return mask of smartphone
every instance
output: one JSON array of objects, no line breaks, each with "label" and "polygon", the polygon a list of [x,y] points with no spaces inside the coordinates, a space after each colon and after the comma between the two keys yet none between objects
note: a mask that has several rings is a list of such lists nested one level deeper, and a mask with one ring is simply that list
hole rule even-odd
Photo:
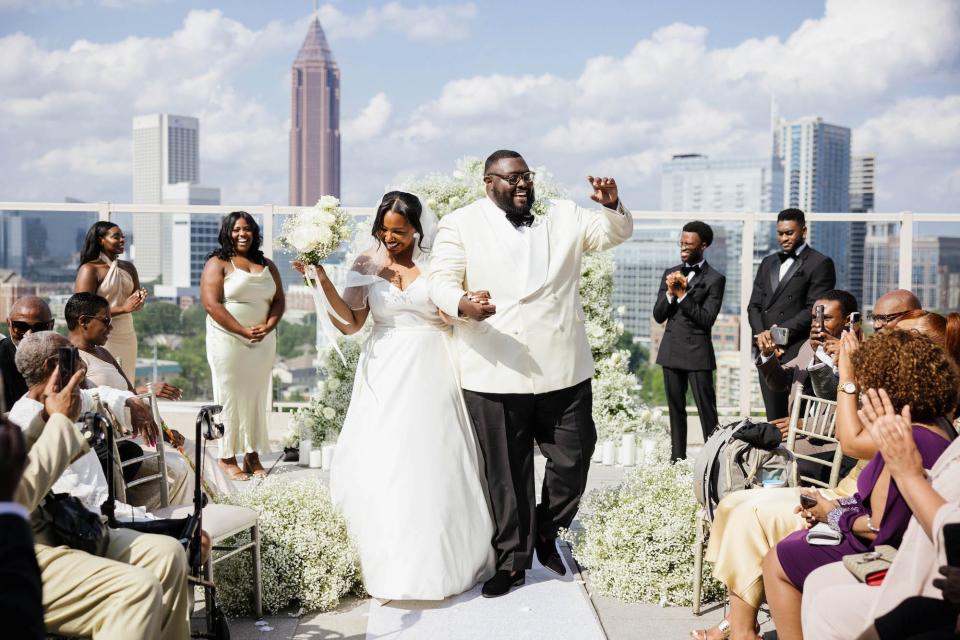
[{"label": "smartphone", "polygon": [[770,330],[773,341],[777,346],[787,346],[789,339],[789,329],[785,327],[772,327]]},{"label": "smartphone", "polygon": [[853,330],[856,324],[860,322],[860,313],[856,311],[850,313],[847,319],[847,329]]},{"label": "smartphone", "polygon": [[821,333],[824,333],[825,329],[824,319],[825,309],[824,305],[817,305],[815,309],[816,319],[817,324]]},{"label": "smartphone", "polygon": [[58,381],[59,389],[65,388],[72,377],[76,369],[76,360],[77,356],[76,347],[60,347],[58,350],[58,356],[59,376]]},{"label": "smartphone", "polygon": [[960,567],[960,523],[944,524],[943,531],[944,542],[947,564],[953,567]]},{"label": "smartphone", "polygon": [[810,509],[816,506],[818,501],[812,496],[805,494],[800,494],[800,500],[801,506],[805,509]]}]

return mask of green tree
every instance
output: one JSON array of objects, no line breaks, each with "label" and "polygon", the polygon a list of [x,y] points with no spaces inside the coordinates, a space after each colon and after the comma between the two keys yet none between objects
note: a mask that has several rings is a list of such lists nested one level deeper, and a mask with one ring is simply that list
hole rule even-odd
[{"label": "green tree", "polygon": [[619,337],[615,348],[629,351],[630,355],[628,368],[631,373],[638,373],[640,366],[647,363],[649,359],[649,351],[637,342],[634,342],[634,338],[633,334],[625,330]]},{"label": "green tree", "polygon": [[277,353],[279,357],[286,358],[296,357],[312,349],[316,339],[316,315],[310,314],[302,325],[281,320],[277,328]]}]

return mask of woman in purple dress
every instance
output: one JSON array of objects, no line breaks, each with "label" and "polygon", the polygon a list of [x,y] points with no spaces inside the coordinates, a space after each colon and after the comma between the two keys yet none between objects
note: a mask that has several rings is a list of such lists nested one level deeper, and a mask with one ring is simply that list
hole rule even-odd
[{"label": "woman in purple dress", "polygon": [[[885,465],[882,455],[877,453],[859,476],[857,493],[852,497],[839,500],[827,500],[814,491],[803,491],[816,499],[816,505],[807,509],[798,508],[810,526],[823,522],[842,535],[840,544],[833,546],[811,545],[806,540],[807,531],[797,531],[780,542],[766,557],[764,563],[764,587],[779,640],[802,639],[800,616],[801,594],[806,577],[814,570],[824,565],[841,560],[844,555],[867,552],[879,545],[899,546],[912,514]],[[912,434],[924,468],[930,469],[955,435],[946,416],[951,416],[956,409],[958,381],[957,371],[943,349],[926,337],[915,332],[894,330],[881,333],[866,341],[852,356],[857,391],[866,390],[875,398],[877,389],[886,389],[892,409],[908,418],[912,413]],[[848,381],[841,380],[841,390]]]}]

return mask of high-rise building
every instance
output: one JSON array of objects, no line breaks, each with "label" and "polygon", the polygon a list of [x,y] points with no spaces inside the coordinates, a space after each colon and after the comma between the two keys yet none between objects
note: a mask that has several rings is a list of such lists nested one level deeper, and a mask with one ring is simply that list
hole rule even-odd
[{"label": "high-rise building", "polygon": [[[662,167],[661,194],[661,209],[666,211],[711,212],[777,212],[782,208],[783,170],[777,157],[733,159],[712,159],[700,154],[677,155]],[[707,253],[708,261],[727,276],[723,309],[724,313],[738,313],[740,305],[742,234],[741,223],[717,222],[712,224],[715,234],[714,244]],[[772,224],[764,226],[765,234],[757,237],[755,244],[756,258],[761,258],[770,251]],[[679,259],[677,254],[671,263],[662,265],[665,269]]]},{"label": "high-rise building", "polygon": [[[849,128],[825,123],[821,117],[805,117],[790,121],[780,119],[774,130],[773,151],[781,160],[784,172],[784,189],[783,206],[798,208],[808,213],[817,212],[845,213],[850,211],[851,132]],[[833,259],[836,267],[838,288],[849,290],[859,282],[862,297],[863,263],[862,234],[853,233],[850,222],[821,222],[809,224],[809,240],[812,246]],[[852,246],[856,240],[860,242],[858,247]]]},{"label": "high-rise building", "polygon": [[318,19],[314,18],[291,69],[291,123],[289,147],[289,205],[310,206],[316,203],[322,195],[340,196],[340,136],[339,125],[340,73]]},{"label": "high-rise building", "polygon": [[670,224],[637,222],[632,238],[614,249],[614,279],[613,308],[624,307],[625,311],[621,318],[625,328],[643,343],[649,344],[650,334],[650,321],[662,274],[665,269],[677,263],[679,254],[678,244],[680,232],[678,225]]},{"label": "high-rise building", "polygon": [[[855,156],[851,158],[849,190],[850,211],[856,213],[869,213],[874,211],[875,197],[875,180],[876,156]],[[864,264],[863,268],[851,270],[849,275],[848,290],[856,296],[862,305],[867,303],[865,281],[866,242],[868,222],[850,222],[851,241],[850,246],[850,261],[851,265]],[[868,301],[872,304],[874,297]]]},{"label": "high-rise building", "polygon": [[[163,204],[163,186],[182,182],[199,183],[199,120],[192,117],[158,113],[134,117],[133,123],[133,204]],[[134,256],[141,282],[164,281],[172,266],[164,262],[172,247],[172,214],[136,214],[133,218],[133,232]]]},{"label": "high-rise building", "polygon": [[[168,114],[151,114],[135,117],[133,123],[134,151],[134,180],[133,203],[141,204],[219,205],[220,201],[220,188],[199,185],[199,120],[193,117]],[[197,287],[203,264],[198,256],[212,250],[211,237],[215,245],[220,216],[195,215],[175,213],[148,213],[133,215],[133,253],[142,282],[155,282],[167,288]]]}]

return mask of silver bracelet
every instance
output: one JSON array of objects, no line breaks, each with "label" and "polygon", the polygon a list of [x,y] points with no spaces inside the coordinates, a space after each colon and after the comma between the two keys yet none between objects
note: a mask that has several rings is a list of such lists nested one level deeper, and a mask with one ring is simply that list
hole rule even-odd
[{"label": "silver bracelet", "polygon": [[879,534],[880,529],[874,526],[872,522],[870,514],[866,514],[866,525],[869,531],[875,534]]}]

